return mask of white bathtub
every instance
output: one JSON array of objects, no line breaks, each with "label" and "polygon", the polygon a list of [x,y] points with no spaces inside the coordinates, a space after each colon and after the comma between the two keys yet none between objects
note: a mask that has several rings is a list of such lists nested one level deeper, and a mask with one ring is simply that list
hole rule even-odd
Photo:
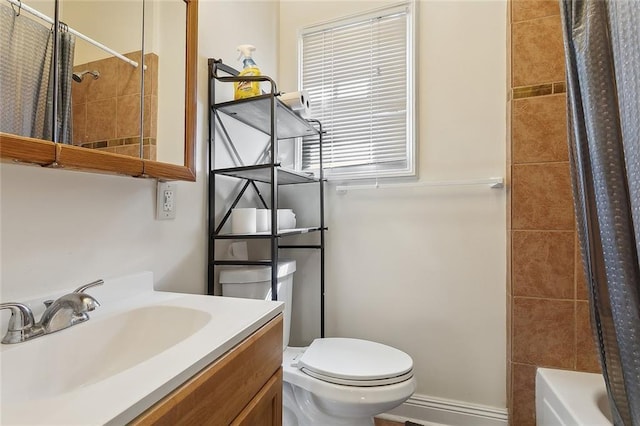
[{"label": "white bathtub", "polygon": [[571,425],[588,426],[608,426],[612,424],[604,380],[601,374],[587,373],[543,368],[539,368],[536,375],[535,396],[537,426],[567,426]]}]

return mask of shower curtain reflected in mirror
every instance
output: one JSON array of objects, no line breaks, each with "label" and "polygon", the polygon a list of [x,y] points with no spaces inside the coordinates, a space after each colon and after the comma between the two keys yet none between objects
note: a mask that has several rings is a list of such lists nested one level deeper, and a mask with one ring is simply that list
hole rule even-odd
[{"label": "shower curtain reflected in mirror", "polygon": [[[26,16],[17,8],[0,5],[0,90],[0,132],[42,139],[53,140],[54,125],[53,114],[53,75],[54,69],[52,65],[54,33],[52,29]],[[56,128],[58,143],[72,143],[71,82],[75,36],[63,31],[59,35],[59,55],[58,102]]]},{"label": "shower curtain reflected in mirror", "polygon": [[640,2],[633,0],[561,0],[567,76],[568,100],[569,146],[575,209],[584,266],[590,295],[591,317],[615,425],[640,425],[640,267],[638,255],[640,248]]},{"label": "shower curtain reflected in mirror", "polygon": [[[56,141],[60,143],[72,144],[73,129],[72,128],[72,85],[75,42],[75,36],[67,31],[69,27],[61,23],[59,35],[58,76],[57,107],[57,120],[55,123],[51,122],[44,127],[47,129],[55,129],[57,133]],[[50,79],[49,92],[47,99],[51,102],[54,96],[53,85],[53,74],[54,70],[52,66]],[[47,114],[47,118],[51,120],[53,116],[53,104],[48,110],[52,113]]]}]

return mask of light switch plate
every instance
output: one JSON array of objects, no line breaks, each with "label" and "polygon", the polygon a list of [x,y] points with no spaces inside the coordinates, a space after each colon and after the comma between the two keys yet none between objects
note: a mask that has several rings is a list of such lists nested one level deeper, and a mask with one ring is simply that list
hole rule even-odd
[{"label": "light switch plate", "polygon": [[170,220],[175,219],[176,213],[176,184],[169,182],[162,182],[158,181],[157,188],[157,196],[156,219],[159,220]]}]

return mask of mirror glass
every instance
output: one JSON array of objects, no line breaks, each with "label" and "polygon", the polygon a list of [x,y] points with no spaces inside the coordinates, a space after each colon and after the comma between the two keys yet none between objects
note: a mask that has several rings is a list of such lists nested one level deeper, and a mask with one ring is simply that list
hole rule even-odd
[{"label": "mirror glass", "polygon": [[18,0],[3,0],[0,4],[0,51],[2,55],[0,62],[0,132],[46,140],[53,140],[52,108],[53,84],[52,63],[53,41],[52,33],[55,11],[55,2],[51,0],[35,0],[24,7]]},{"label": "mirror glass", "polygon": [[[143,127],[146,139],[148,134],[150,144],[149,148],[154,155],[153,160],[180,165],[184,165],[185,120],[183,119],[185,112],[185,81],[186,33],[184,25],[186,21],[186,5],[184,1],[145,0],[144,23],[144,46],[146,70],[144,85],[144,112]],[[145,151],[147,147],[145,139]]]},{"label": "mirror glass", "polygon": [[[2,118],[0,125],[0,156],[1,160],[88,171],[191,181],[195,181],[195,155],[197,48],[197,0],[54,0],[1,0],[0,53],[0,95]],[[28,24],[38,23],[43,40],[28,46],[16,42],[25,38],[16,32],[16,17]],[[60,18],[59,74],[52,73],[53,31],[57,3]],[[25,66],[35,70],[29,80],[22,81]],[[39,52],[44,65],[31,55],[21,56],[25,53]],[[27,7],[45,17],[44,21],[25,11]],[[59,118],[54,132],[53,113]],[[18,62],[11,62],[12,56],[17,56]]]},{"label": "mirror glass", "polygon": [[[68,80],[68,74],[71,73],[71,127],[72,145],[135,157],[141,157],[141,142],[149,144],[151,136],[150,131],[141,133],[142,89],[142,45],[143,0],[61,0],[60,5],[59,19],[76,33],[70,47],[65,39],[65,27],[61,27],[60,50],[60,66],[61,84]],[[70,67],[66,61],[66,49],[73,50],[73,62]],[[67,93],[61,93],[61,108],[64,109],[64,97]],[[146,74],[152,70],[154,61],[150,61]],[[145,158],[152,159],[148,148]]]}]

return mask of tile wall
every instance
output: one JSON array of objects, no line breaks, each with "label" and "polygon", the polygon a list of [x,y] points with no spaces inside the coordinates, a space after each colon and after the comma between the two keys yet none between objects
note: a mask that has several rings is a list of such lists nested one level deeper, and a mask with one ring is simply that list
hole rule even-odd
[{"label": "tile wall", "polygon": [[[140,97],[141,93],[140,74],[141,67],[135,68],[118,58],[113,57],[74,66],[74,72],[81,72],[85,70],[98,70],[101,76],[96,80],[88,73],[81,83],[74,82],[72,86],[73,132],[73,144],[79,146],[136,157],[140,156]],[[145,54],[144,116],[143,131],[143,159],[156,160],[157,99],[158,77],[158,56],[152,53]],[[124,55],[137,62],[141,63],[141,50]]]},{"label": "tile wall", "polygon": [[600,369],[591,332],[587,295],[576,235],[568,158],[566,120],[566,95],[562,33],[558,1],[510,0],[510,86],[508,132],[510,140],[508,158],[510,182],[508,233],[510,237],[509,245],[508,298],[509,309],[508,328],[508,393],[511,424],[515,426],[535,426],[534,386],[536,366],[596,372]]}]

